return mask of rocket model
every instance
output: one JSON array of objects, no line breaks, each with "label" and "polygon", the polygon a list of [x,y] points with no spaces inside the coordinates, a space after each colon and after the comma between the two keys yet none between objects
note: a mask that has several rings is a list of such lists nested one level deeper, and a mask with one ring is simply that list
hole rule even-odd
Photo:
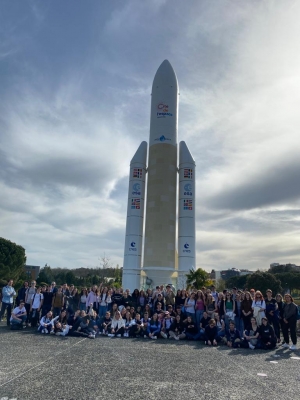
[{"label": "rocket model", "polygon": [[[185,281],[185,276],[191,268],[195,268],[195,163],[184,141],[179,143],[179,164],[178,159],[177,133],[178,129],[178,103],[179,89],[176,75],[169,61],[165,60],[158,69],[154,78],[152,90],[148,166],[146,170],[147,154],[147,143],[143,141],[131,161],[130,168],[127,218],[123,273],[123,287],[132,290],[146,284],[151,285],[171,284],[182,286]],[[147,193],[145,219],[145,237],[143,246],[145,178],[147,171]],[[177,189],[178,173],[179,171],[179,194]],[[177,222],[177,205],[178,207],[178,225]],[[178,241],[176,234],[178,227]]]}]

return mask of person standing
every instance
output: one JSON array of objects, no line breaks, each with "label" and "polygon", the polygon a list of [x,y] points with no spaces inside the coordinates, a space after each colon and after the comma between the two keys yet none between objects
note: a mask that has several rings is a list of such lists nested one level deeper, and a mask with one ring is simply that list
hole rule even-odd
[{"label": "person standing", "polygon": [[27,315],[26,324],[29,326],[31,326],[30,321],[30,315],[31,301],[33,296],[36,292],[36,281],[31,281],[31,285],[26,291],[25,302],[25,306]]},{"label": "person standing", "polygon": [[2,292],[2,299],[1,312],[1,316],[0,321],[3,317],[6,309],[7,315],[7,326],[11,325],[10,324],[10,321],[13,304],[14,300],[13,298],[16,294],[15,290],[13,287],[13,280],[10,279],[7,283],[7,285],[3,287]]},{"label": "person standing", "polygon": [[[285,302],[283,309],[283,320],[282,327],[284,339],[284,342],[281,347],[288,348],[291,350],[297,350],[297,337],[296,330],[297,320],[298,308],[290,294],[285,294],[284,298]],[[289,330],[291,338],[293,344],[289,347]]]},{"label": "person standing", "polygon": [[29,283],[26,281],[25,281],[22,286],[18,291],[18,294],[16,299],[16,303],[17,307],[19,305],[21,300],[25,301],[26,293],[27,290],[29,286]]}]

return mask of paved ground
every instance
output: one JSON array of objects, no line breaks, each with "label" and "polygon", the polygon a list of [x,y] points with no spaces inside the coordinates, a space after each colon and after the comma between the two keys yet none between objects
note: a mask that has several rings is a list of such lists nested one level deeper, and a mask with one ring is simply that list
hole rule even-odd
[{"label": "paved ground", "polygon": [[[96,400],[143,399],[147,400],[202,399],[226,400],[231,399],[256,399],[273,400],[281,398],[300,399],[300,351],[295,352],[279,349],[270,352],[228,349],[224,347],[208,348],[200,343],[158,340],[102,338],[91,339],[63,338],[36,334],[31,331],[10,331],[0,323],[0,347],[1,351],[0,374],[0,400],[62,399],[67,400],[87,399]],[[258,376],[264,373],[268,376]]]}]

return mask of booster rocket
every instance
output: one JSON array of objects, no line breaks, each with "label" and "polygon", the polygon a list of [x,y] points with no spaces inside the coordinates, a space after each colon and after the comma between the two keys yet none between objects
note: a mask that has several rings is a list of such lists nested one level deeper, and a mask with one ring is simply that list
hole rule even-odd
[{"label": "booster rocket", "polygon": [[[143,141],[131,161],[130,168],[127,218],[123,273],[123,287],[132,290],[146,284],[154,285],[167,284],[182,285],[186,275],[191,268],[195,268],[195,162],[184,141],[179,144],[179,169],[178,165],[178,147],[177,143],[178,129],[178,105],[179,89],[176,75],[169,61],[165,59],[158,69],[155,75],[152,87],[150,126],[148,169],[146,169],[147,150],[147,143]],[[145,185],[145,175],[147,171],[147,193],[145,219],[145,238],[143,247],[143,232]],[[177,187],[178,173],[179,171],[179,197]],[[178,227],[178,241],[175,233]],[[178,207],[178,225],[177,222],[177,205]]]}]

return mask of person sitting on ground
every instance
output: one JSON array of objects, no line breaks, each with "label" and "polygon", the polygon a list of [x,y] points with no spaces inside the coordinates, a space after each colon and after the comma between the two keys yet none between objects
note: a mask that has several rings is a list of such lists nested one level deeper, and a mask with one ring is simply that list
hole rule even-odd
[{"label": "person sitting on ground", "polygon": [[205,328],[209,323],[210,319],[208,315],[205,310],[205,313],[204,311],[203,316],[200,321],[200,326],[199,328],[197,327],[199,331],[201,334],[202,339],[204,340]]},{"label": "person sitting on ground", "polygon": [[147,335],[148,326],[150,322],[150,318],[147,310],[146,312],[145,310],[143,318],[141,320],[142,322],[140,335],[144,337]]},{"label": "person sitting on ground", "polygon": [[[93,339],[94,339],[96,334],[95,330],[90,326],[90,322],[92,317],[90,314],[83,315],[84,311],[82,311],[81,314],[81,319],[78,330],[85,335],[89,336],[87,337]],[[91,312],[93,311],[91,310],[90,310]]]},{"label": "person sitting on ground", "polygon": [[79,309],[75,311],[74,315],[70,316],[67,321],[67,323],[69,326],[69,335],[74,336],[86,336],[77,330],[80,326],[81,318],[80,314],[81,312]]},{"label": "person sitting on ground", "polygon": [[52,333],[56,335],[57,336],[65,336],[67,335],[69,331],[69,327],[68,325],[64,326],[57,320],[54,322],[54,326],[50,333]]},{"label": "person sitting on ground", "polygon": [[133,320],[135,324],[135,320],[132,317],[130,312],[126,312],[126,315],[124,320],[125,322],[124,333],[124,337],[129,337],[129,332],[130,328],[133,324]]},{"label": "person sitting on ground", "polygon": [[185,322],[184,323],[184,332],[188,340],[197,340],[200,338],[200,334],[201,335],[196,326],[196,324],[193,320],[192,316],[190,315],[189,314]]},{"label": "person sitting on ground", "polygon": [[164,313],[164,317],[161,322],[162,323],[161,328],[160,336],[165,339],[169,338],[168,337],[170,328],[172,323],[172,319],[168,310]]},{"label": "person sitting on ground", "polygon": [[261,348],[265,350],[272,349],[276,347],[277,339],[273,328],[269,323],[267,317],[263,317],[262,320],[262,325],[258,328],[259,334],[259,339]]},{"label": "person sitting on ground", "polygon": [[39,322],[38,332],[42,333],[43,334],[48,334],[51,332],[52,328],[52,318],[53,316],[52,311],[48,311],[47,314],[42,317]]},{"label": "person sitting on ground", "polygon": [[180,340],[185,339],[186,336],[184,332],[184,327],[185,329],[182,319],[181,321],[181,316],[178,314],[173,321],[170,328],[169,332],[169,336],[170,338],[174,338],[176,340]]},{"label": "person sitting on ground", "polygon": [[107,335],[110,337],[121,337],[124,335],[125,329],[125,322],[123,318],[121,317],[121,313],[118,311],[117,311],[114,316],[112,320],[111,327],[111,333]]},{"label": "person sitting on ground", "polygon": [[205,344],[209,345],[210,346],[212,345],[216,346],[218,341],[220,340],[220,337],[218,335],[218,328],[217,328],[215,319],[211,319],[209,322],[209,323],[205,328]]},{"label": "person sitting on ground", "polygon": [[223,338],[225,335],[225,323],[223,319],[220,319],[220,317],[218,313],[215,313],[214,316],[215,322],[216,320],[216,325],[218,332],[218,336],[219,338]]},{"label": "person sitting on ground", "polygon": [[22,300],[19,302],[19,306],[15,308],[14,309],[10,318],[10,321],[11,329],[17,328],[15,329],[21,329],[26,327],[26,325],[25,323],[27,318],[27,314],[25,306],[25,302],[26,301]]},{"label": "person sitting on ground", "polygon": [[240,344],[241,340],[239,331],[235,328],[235,325],[233,321],[230,321],[229,324],[229,328],[226,332],[226,336],[224,338],[224,342],[228,345],[226,346],[236,348],[240,346]]},{"label": "person sitting on ground", "polygon": [[151,339],[157,339],[157,338],[159,335],[161,328],[161,324],[158,318],[158,314],[156,313],[154,313],[151,320],[150,321],[147,328],[147,332],[145,336],[143,337],[147,337]]},{"label": "person sitting on ground", "polygon": [[104,319],[102,323],[102,334],[106,336],[109,334],[110,334],[111,328],[112,319],[108,310],[105,314]]},{"label": "person sitting on ground", "polygon": [[141,336],[142,328],[143,324],[142,322],[140,313],[136,313],[136,316],[134,320],[132,320],[132,324],[130,325],[129,332],[129,337],[136,337],[136,338]]},{"label": "person sitting on ground", "polygon": [[257,347],[258,343],[259,332],[257,323],[255,318],[253,316],[250,321],[250,326],[247,327],[249,328],[245,330],[243,335],[243,339],[241,343],[241,347],[248,348],[252,349],[253,350]]},{"label": "person sitting on ground", "polygon": [[93,309],[90,315],[90,318],[89,327],[91,331],[91,333],[95,335],[99,334],[99,330],[101,326],[101,320],[97,314]]}]

